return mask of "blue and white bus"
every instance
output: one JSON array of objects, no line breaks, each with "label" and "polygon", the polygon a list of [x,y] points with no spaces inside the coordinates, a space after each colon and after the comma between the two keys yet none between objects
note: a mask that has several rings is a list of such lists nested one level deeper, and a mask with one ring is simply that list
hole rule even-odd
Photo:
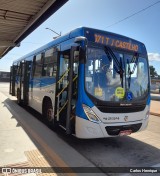
[{"label": "blue and white bus", "polygon": [[48,124],[56,128],[60,126],[64,128],[67,134],[72,134],[79,138],[97,138],[121,136],[144,130],[147,126],[149,118],[150,106],[150,89],[149,68],[147,52],[144,44],[131,38],[109,32],[85,27],[80,27],[56,39],[36,50],[28,54],[13,62],[11,69],[10,92],[13,96],[17,96],[17,100],[19,104],[23,104],[31,107],[43,115]]}]

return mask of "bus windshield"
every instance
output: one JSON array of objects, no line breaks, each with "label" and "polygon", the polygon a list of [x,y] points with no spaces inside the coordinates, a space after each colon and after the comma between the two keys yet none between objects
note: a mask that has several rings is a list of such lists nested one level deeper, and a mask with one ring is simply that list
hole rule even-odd
[{"label": "bus windshield", "polygon": [[87,58],[85,68],[85,88],[88,94],[92,95],[94,97],[99,100],[106,101],[118,102],[122,102],[122,103],[127,101],[131,102],[145,99],[148,94],[149,81],[148,70],[148,64],[147,59],[140,56],[136,56],[133,54],[129,54],[117,51],[113,51],[111,56],[107,53],[105,48],[87,47]]}]

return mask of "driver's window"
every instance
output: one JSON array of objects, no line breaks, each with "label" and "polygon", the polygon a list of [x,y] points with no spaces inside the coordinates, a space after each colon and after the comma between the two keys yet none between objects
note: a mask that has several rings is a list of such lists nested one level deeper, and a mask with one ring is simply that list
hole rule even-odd
[{"label": "driver's window", "polygon": [[145,78],[149,79],[148,78],[146,74],[145,76],[146,73],[145,72],[144,63],[143,62],[139,62],[137,68],[137,81],[139,84],[143,84],[141,83],[144,82],[146,79]]}]

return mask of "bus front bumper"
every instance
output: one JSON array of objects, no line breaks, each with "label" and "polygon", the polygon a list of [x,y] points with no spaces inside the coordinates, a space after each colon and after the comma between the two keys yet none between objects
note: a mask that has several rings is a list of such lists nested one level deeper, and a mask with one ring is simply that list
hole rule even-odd
[{"label": "bus front bumper", "polygon": [[[78,117],[76,117],[76,137],[79,138],[89,139],[94,138],[114,137],[120,136],[121,133],[119,132],[131,131],[131,133],[137,132],[140,131],[145,130],[148,124],[148,118],[140,121],[134,122],[116,123],[109,124],[105,123],[95,123],[85,119]],[[126,134],[127,136],[127,133]]]}]

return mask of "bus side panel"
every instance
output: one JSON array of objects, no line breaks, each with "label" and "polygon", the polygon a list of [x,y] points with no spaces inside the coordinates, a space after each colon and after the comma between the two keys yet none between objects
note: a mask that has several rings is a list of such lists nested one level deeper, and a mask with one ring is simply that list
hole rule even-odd
[{"label": "bus side panel", "polygon": [[29,93],[29,106],[30,106],[37,111],[42,114],[42,105],[44,97],[49,97],[51,99],[53,107],[54,109],[55,101],[55,88],[56,86],[54,78],[51,78],[47,77],[45,78],[36,78],[32,80],[31,80],[30,84]]},{"label": "bus side panel", "polygon": [[29,106],[31,107],[40,113],[41,113],[42,110],[41,105],[42,102],[40,101],[41,99],[41,95],[40,82],[40,78],[33,78],[35,79],[31,79],[30,83],[29,92]]}]

